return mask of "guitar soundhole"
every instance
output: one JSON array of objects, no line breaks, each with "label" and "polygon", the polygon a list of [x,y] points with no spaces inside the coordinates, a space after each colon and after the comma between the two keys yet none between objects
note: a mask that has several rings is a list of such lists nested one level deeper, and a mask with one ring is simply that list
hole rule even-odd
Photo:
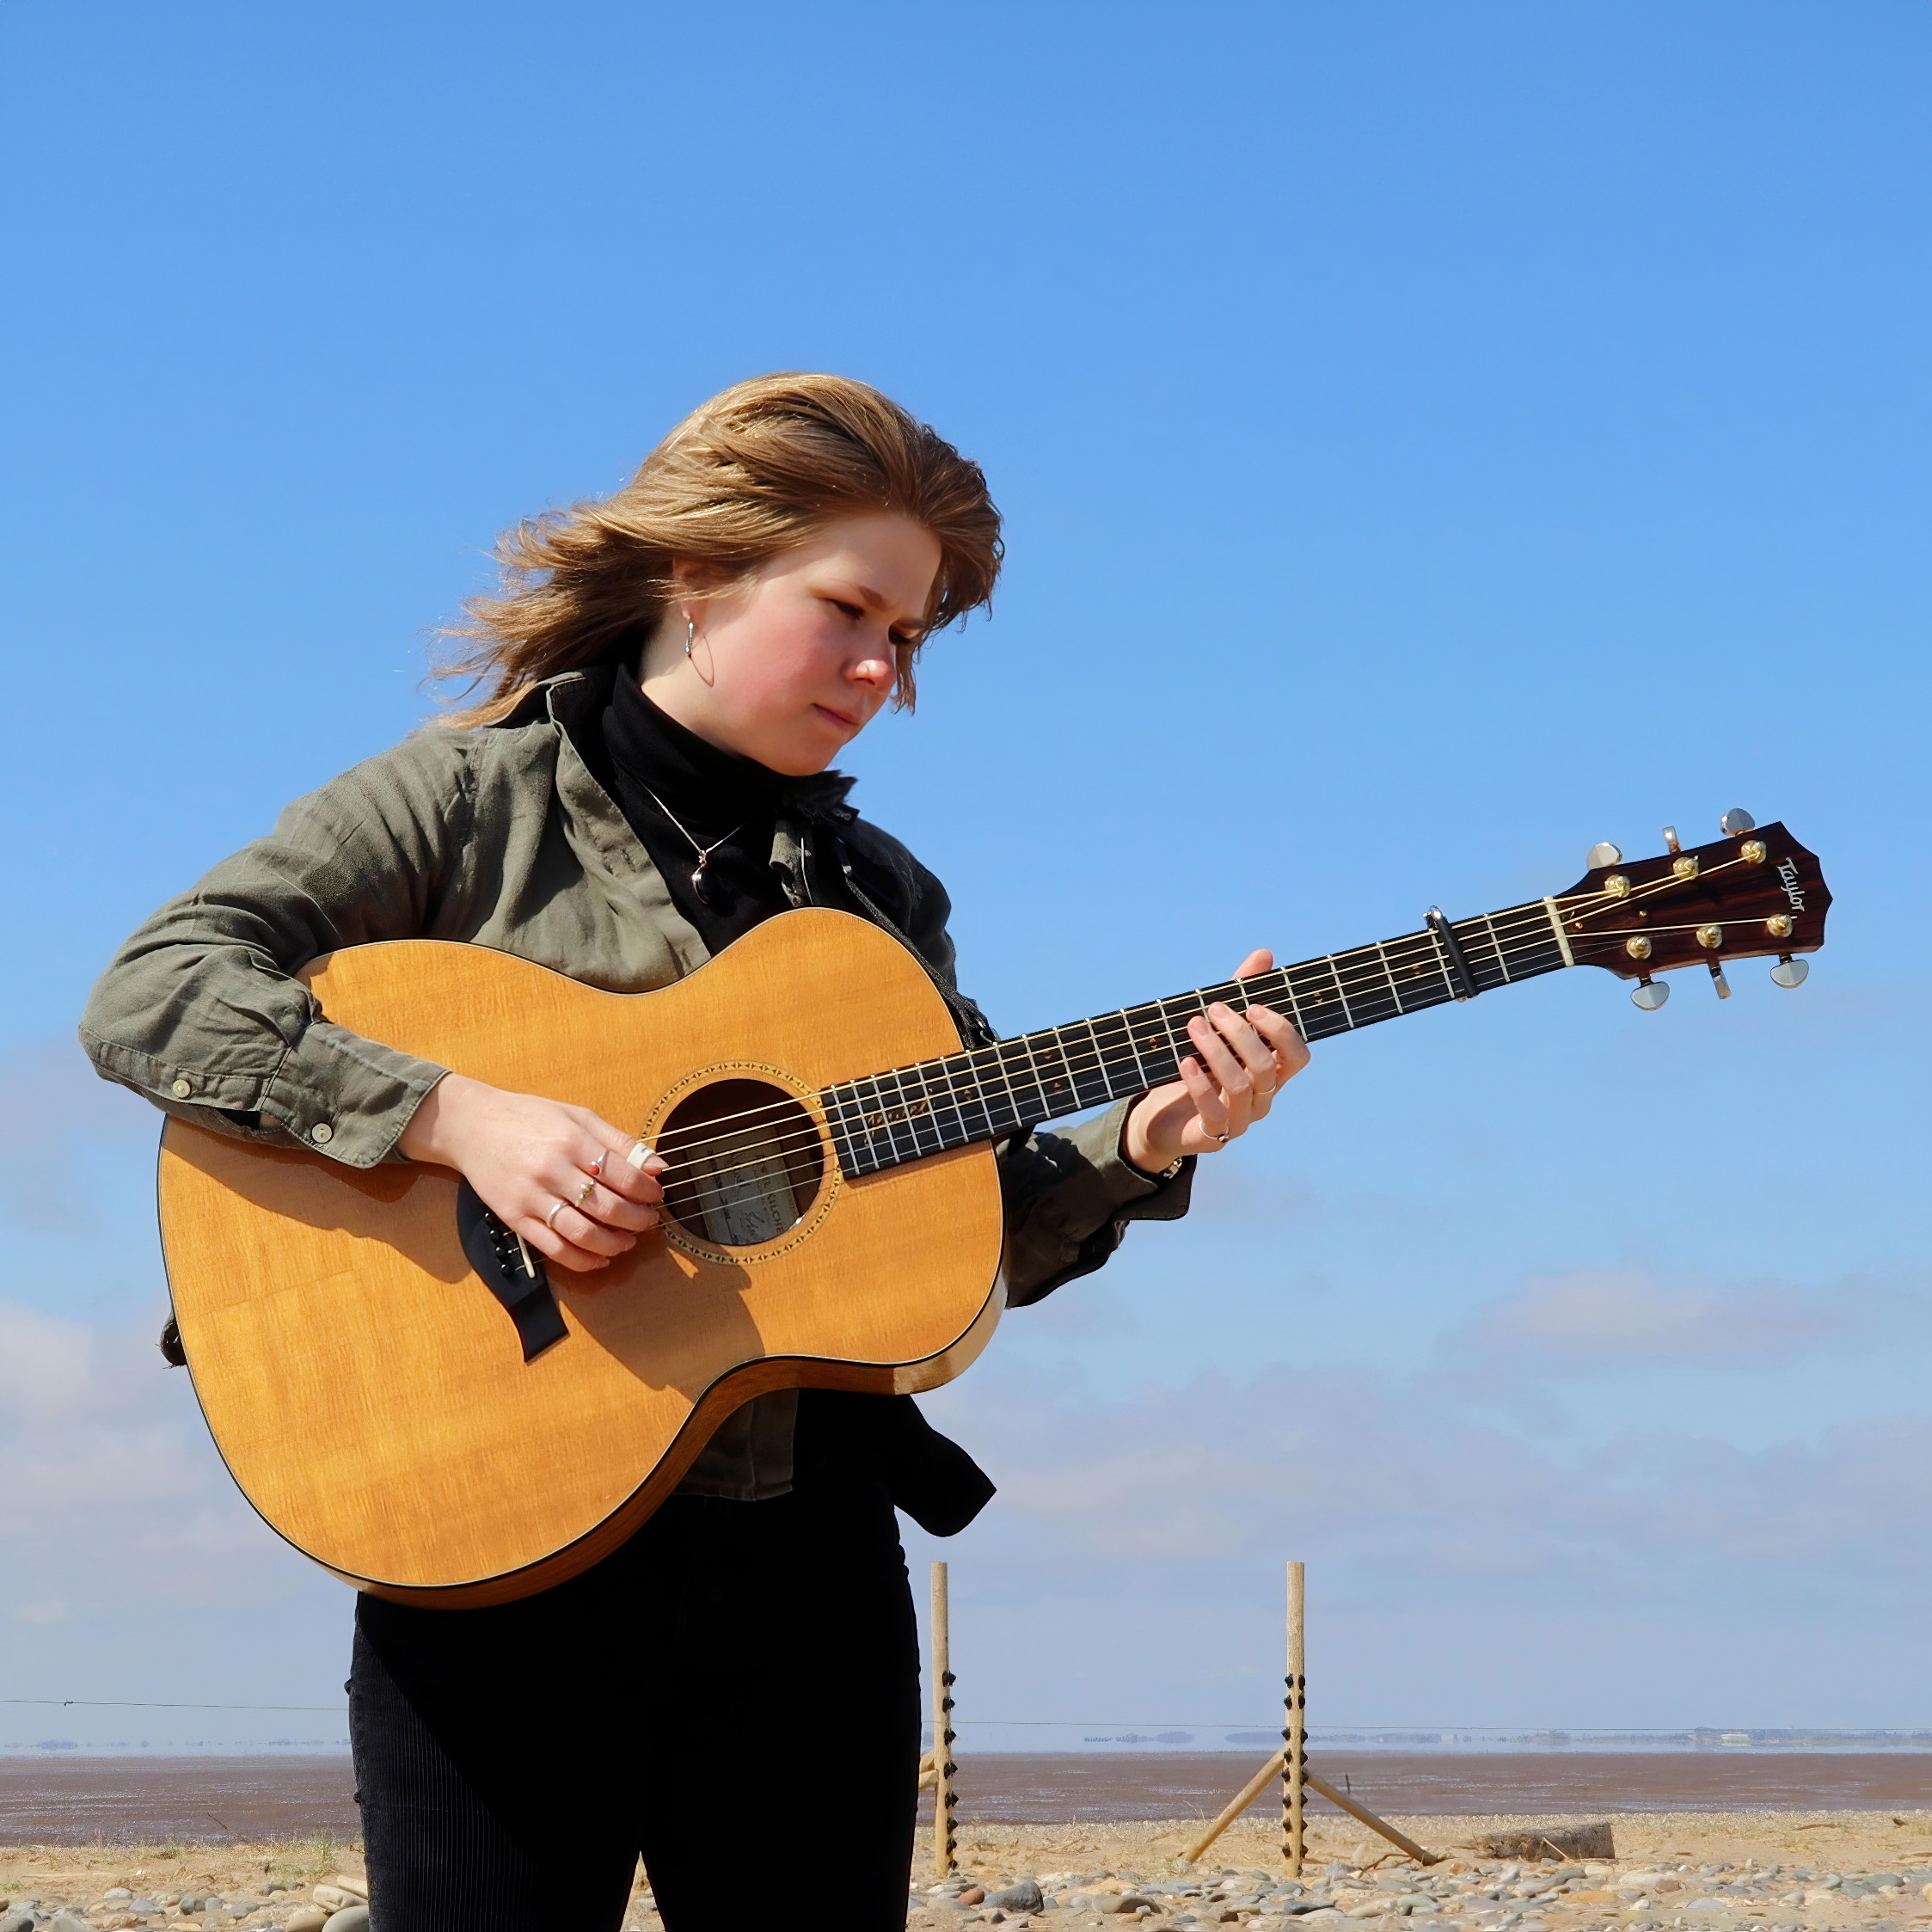
[{"label": "guitar soundhole", "polygon": [[824,1168],[814,1119],[794,1096],[776,1086],[752,1080],[727,1079],[698,1089],[675,1107],[655,1137],[656,1149],[670,1164],[664,1177],[665,1210],[690,1236],[719,1247],[752,1248],[777,1238],[802,1219],[817,1195]]}]

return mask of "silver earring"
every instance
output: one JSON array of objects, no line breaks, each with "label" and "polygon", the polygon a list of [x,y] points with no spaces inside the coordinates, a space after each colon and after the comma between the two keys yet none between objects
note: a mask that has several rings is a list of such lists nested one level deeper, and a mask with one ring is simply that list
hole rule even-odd
[{"label": "silver earring", "polygon": [[687,659],[691,657],[695,635],[695,621],[687,619],[687,639],[684,649],[684,654]]}]

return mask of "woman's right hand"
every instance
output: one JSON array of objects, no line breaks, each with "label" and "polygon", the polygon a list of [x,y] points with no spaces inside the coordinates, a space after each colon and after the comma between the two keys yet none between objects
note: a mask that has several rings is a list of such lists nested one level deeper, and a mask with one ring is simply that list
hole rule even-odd
[{"label": "woman's right hand", "polygon": [[667,1164],[652,1152],[637,1166],[631,1157],[644,1144],[583,1107],[502,1089],[449,1072],[426,1095],[399,1139],[400,1150],[410,1160],[439,1164],[458,1170],[498,1218],[549,1260],[580,1273],[603,1269],[658,1224],[662,1193],[659,1177]]}]

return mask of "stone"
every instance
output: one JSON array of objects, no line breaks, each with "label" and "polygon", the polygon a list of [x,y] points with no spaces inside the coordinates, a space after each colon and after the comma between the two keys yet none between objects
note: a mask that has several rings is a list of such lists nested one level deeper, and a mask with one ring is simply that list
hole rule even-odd
[{"label": "stone", "polygon": [[334,1913],[326,1922],[324,1932],[368,1932],[370,1922],[369,1907],[360,1901]]},{"label": "stone", "polygon": [[360,1895],[351,1892],[334,1884],[318,1884],[313,1889],[311,1895],[313,1902],[333,1913],[365,1901]]},{"label": "stone", "polygon": [[71,1909],[64,1909],[55,1913],[46,1923],[52,1932],[92,1932],[84,1917]]},{"label": "stone", "polygon": [[1112,1910],[1118,1913],[1132,1913],[1144,1909],[1152,1911],[1160,1910],[1156,1901],[1137,1892],[1132,1892],[1120,1896]]},{"label": "stone", "polygon": [[309,1904],[297,1909],[285,1923],[285,1932],[322,1932],[330,1915],[325,1908]]},{"label": "stone", "polygon": [[1042,1892],[1037,1881],[1030,1878],[1022,1878],[1009,1886],[988,1892],[985,1901],[987,1904],[1010,1912],[1031,1912],[1041,1909],[1044,1902]]},{"label": "stone", "polygon": [[984,1887],[973,1884],[957,1895],[958,1903],[963,1906],[977,1906],[984,1903],[987,1896]]},{"label": "stone", "polygon": [[0,1932],[32,1932],[35,1923],[34,1916],[30,1911],[10,1910],[0,1914]]},{"label": "stone", "polygon": [[1521,1831],[1489,1834],[1474,1840],[1474,1849],[1482,1857],[1564,1862],[1580,1860],[1615,1860],[1612,1824],[1605,1820],[1547,1831]]}]

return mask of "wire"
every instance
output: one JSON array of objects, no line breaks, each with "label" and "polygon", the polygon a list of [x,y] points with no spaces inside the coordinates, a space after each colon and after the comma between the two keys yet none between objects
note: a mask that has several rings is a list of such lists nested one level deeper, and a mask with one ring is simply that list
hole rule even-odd
[{"label": "wire", "polygon": [[302,1712],[346,1715],[347,1707],[238,1703],[210,1703],[77,1699],[17,1698],[0,1698],[0,1705],[65,1708],[81,1708]]}]

